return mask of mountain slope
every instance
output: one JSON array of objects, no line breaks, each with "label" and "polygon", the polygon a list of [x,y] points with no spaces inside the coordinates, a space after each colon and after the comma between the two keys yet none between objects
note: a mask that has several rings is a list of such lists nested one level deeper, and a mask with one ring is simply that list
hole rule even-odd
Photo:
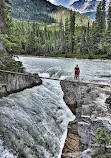
[{"label": "mountain slope", "polygon": [[[32,20],[36,20],[40,22],[43,22],[54,23],[60,20],[61,16],[64,22],[66,18],[70,16],[70,10],[67,9],[63,7],[57,6],[56,6],[45,0],[15,0],[13,1],[12,2],[12,13],[11,13],[14,18],[19,18]],[[86,23],[87,23],[89,19],[88,18],[77,13],[76,15],[77,23],[75,24],[80,25],[81,21],[82,18],[85,24]]]},{"label": "mountain slope", "polygon": [[12,2],[12,13],[11,13],[13,17],[18,18],[33,20],[43,21],[47,20],[47,22],[51,22],[50,21],[54,22],[54,19],[53,19],[46,14],[48,14],[54,11],[56,11],[56,6],[45,0],[15,0],[13,1]]},{"label": "mountain slope", "polygon": [[[88,16],[93,19],[95,19],[95,13],[98,5],[100,1],[101,0],[77,0],[79,1],[75,1],[70,7],[71,10],[76,11],[84,15]],[[108,8],[109,2],[111,0],[107,0],[106,3],[106,8]]]},{"label": "mountain slope", "polygon": [[75,11],[77,11],[81,13],[89,12],[93,12],[97,10],[96,9],[100,1],[98,0],[80,0],[75,2],[69,7]]}]

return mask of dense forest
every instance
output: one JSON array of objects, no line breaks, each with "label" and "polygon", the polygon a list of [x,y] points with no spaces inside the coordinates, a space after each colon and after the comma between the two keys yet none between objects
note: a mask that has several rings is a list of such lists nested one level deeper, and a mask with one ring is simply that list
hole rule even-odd
[{"label": "dense forest", "polygon": [[40,22],[41,21],[26,19],[18,19],[10,17],[7,34],[1,34],[1,37],[4,42],[5,46],[7,50],[10,54],[22,54],[46,56],[56,56],[86,58],[111,58],[111,4],[109,5],[108,14],[106,17],[106,0],[102,0],[99,4],[97,8],[96,16],[96,20],[94,21],[90,20],[90,19],[75,13],[75,12],[62,8],[62,9],[55,13],[55,11],[50,13],[51,18],[49,23],[49,14],[45,17],[48,17],[48,20]]}]

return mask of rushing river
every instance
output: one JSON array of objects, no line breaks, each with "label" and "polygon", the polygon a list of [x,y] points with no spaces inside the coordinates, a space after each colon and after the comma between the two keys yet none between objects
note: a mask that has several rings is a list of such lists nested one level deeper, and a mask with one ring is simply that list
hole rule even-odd
[{"label": "rushing river", "polygon": [[111,83],[111,60],[100,60],[76,59],[70,59],[58,58],[60,59],[54,58],[45,58],[27,57],[19,57],[19,60],[21,60],[26,68],[27,71],[29,72],[36,73],[38,72],[40,76],[43,76],[57,78],[63,79],[67,77],[73,77],[74,75],[74,68],[76,64],[78,64],[80,68],[80,80],[91,81],[98,81]]},{"label": "rushing river", "polygon": [[[68,122],[74,119],[73,115],[66,105],[63,100],[63,93],[61,89],[59,81],[47,80],[43,79],[43,85],[24,90],[24,91],[4,97],[3,99],[0,99],[0,158],[60,158],[65,139],[67,132],[67,128]],[[106,82],[111,84],[111,61],[91,60],[64,59],[45,58],[27,57],[19,57],[19,60],[23,62],[24,67],[26,67],[26,71],[33,73],[39,73],[40,76],[56,78],[62,79],[68,77],[73,77],[73,70],[75,65],[78,63],[81,71],[80,80],[85,80]]]}]

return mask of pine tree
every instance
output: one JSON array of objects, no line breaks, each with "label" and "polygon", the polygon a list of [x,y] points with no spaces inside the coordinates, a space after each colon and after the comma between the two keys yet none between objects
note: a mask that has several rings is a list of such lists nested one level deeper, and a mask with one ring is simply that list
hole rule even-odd
[{"label": "pine tree", "polygon": [[102,37],[102,33],[105,31],[106,23],[106,19],[105,21],[106,15],[106,0],[104,0],[100,2],[97,8],[96,16],[96,20],[97,26],[99,29],[98,28],[100,35],[100,39]]},{"label": "pine tree", "polygon": [[66,58],[69,52],[69,20],[70,19],[66,18],[65,23],[65,54]]},{"label": "pine tree", "polygon": [[102,34],[105,30],[106,26],[106,0],[103,0],[101,4],[101,26]]},{"label": "pine tree", "polygon": [[60,42],[59,47],[60,53],[63,53],[64,40],[63,35],[64,37],[64,33],[63,28],[64,30],[63,26],[64,28],[63,24],[62,17],[59,22],[59,42],[60,40],[59,44]]},{"label": "pine tree", "polygon": [[110,56],[111,58],[111,2],[110,2],[108,10],[107,22],[108,26],[107,29],[105,36],[105,41],[104,45],[106,46],[106,49],[109,57]]},{"label": "pine tree", "polygon": [[86,37],[86,41],[87,53],[90,54],[91,46],[90,31],[90,23],[88,21],[87,33]]},{"label": "pine tree", "polygon": [[106,22],[105,18],[106,20],[106,0],[102,0],[99,4],[97,8],[96,17],[96,21],[94,23],[92,36],[93,35],[92,39],[93,41],[93,52],[96,54],[100,54],[102,53],[100,47],[104,41],[105,35]]},{"label": "pine tree", "polygon": [[54,31],[54,52],[57,56],[57,34],[55,28]]},{"label": "pine tree", "polygon": [[99,52],[98,48],[98,44],[100,41],[100,34],[99,30],[100,32],[98,25],[99,24],[95,21],[94,23],[93,21],[92,30],[92,39],[91,37],[92,41],[92,50],[93,54],[98,54],[98,50]]},{"label": "pine tree", "polygon": [[111,31],[111,2],[110,2],[108,10],[107,22],[108,26],[108,30]]},{"label": "pine tree", "polygon": [[79,53],[84,54],[88,54],[88,51],[87,48],[88,50],[87,45],[87,40],[86,42],[87,38],[86,40],[87,36],[86,31],[86,27],[82,27],[81,30],[81,52]]},{"label": "pine tree", "polygon": [[44,55],[46,55],[46,54],[49,50],[49,36],[46,24],[45,23],[44,32]]},{"label": "pine tree", "polygon": [[70,26],[71,40],[71,53],[74,53],[74,39],[75,25],[75,12],[72,12],[71,10],[70,15]]},{"label": "pine tree", "polygon": [[7,33],[9,28],[10,22],[9,15],[8,17],[9,13],[9,7],[5,5],[7,4],[4,3],[11,4],[9,1],[10,0],[0,0],[0,32],[3,33]]}]

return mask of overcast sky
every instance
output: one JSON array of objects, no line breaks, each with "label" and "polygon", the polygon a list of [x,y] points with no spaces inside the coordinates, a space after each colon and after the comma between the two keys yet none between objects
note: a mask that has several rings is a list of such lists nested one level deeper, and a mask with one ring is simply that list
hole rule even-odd
[{"label": "overcast sky", "polygon": [[73,4],[74,1],[78,1],[76,0],[47,0],[56,5],[61,5],[65,7],[69,7],[72,3]]}]

